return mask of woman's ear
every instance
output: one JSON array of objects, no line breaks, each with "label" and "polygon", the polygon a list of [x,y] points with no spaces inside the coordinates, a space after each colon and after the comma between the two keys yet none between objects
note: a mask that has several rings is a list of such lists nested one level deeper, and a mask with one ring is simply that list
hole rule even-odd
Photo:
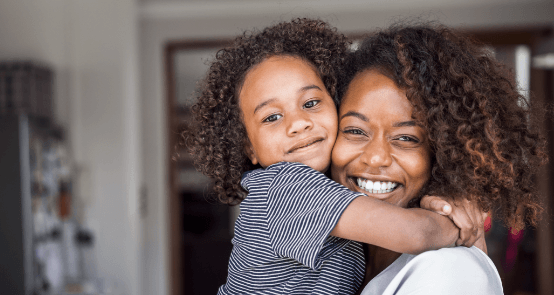
[{"label": "woman's ear", "polygon": [[257,165],[259,162],[257,158],[256,154],[249,140],[247,140],[247,141],[245,144],[245,152],[248,157],[251,161],[253,165]]}]

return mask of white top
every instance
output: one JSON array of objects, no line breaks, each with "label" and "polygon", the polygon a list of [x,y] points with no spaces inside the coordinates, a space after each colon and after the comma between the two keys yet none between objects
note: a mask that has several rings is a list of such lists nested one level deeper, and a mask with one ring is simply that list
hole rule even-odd
[{"label": "white top", "polygon": [[432,251],[428,251],[418,255],[403,254],[382,272],[369,282],[363,290],[362,295],[378,294],[389,295],[397,295],[408,294],[412,295],[423,294],[434,295],[445,294],[456,295],[479,294],[488,295],[503,294],[501,280],[494,264],[486,254],[476,247],[454,247]]}]

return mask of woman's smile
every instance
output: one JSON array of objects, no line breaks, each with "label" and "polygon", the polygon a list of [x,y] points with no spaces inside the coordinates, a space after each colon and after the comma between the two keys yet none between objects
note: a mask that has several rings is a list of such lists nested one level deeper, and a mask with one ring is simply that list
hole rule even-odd
[{"label": "woman's smile", "polygon": [[397,188],[400,184],[396,182],[384,181],[372,181],[367,179],[361,178],[356,178],[358,187],[359,187],[363,190],[369,193],[378,194],[390,193],[391,192]]},{"label": "woman's smile", "polygon": [[424,129],[416,123],[412,116],[412,106],[403,90],[398,88],[392,80],[378,72],[373,70],[360,72],[351,82],[342,100],[339,115],[339,131],[332,155],[332,175],[335,180],[352,190],[362,192],[368,195],[396,205],[406,207],[411,199],[416,198],[430,177],[430,153],[427,141],[427,135]]}]

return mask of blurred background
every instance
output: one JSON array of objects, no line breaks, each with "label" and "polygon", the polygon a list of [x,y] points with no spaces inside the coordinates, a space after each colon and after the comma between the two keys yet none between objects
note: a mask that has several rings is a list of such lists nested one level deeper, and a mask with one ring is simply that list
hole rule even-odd
[{"label": "blurred background", "polygon": [[[260,28],[297,17],[321,18],[354,39],[406,17],[436,20],[472,35],[489,46],[498,58],[512,67],[521,90],[531,101],[554,103],[554,2],[550,0],[414,0],[410,1],[346,0],[339,1],[321,0],[276,1],[268,0],[1,0],[0,9],[0,294],[77,294],[166,295],[213,294],[225,280],[233,223],[239,211],[210,201],[210,181],[198,174],[186,156],[173,160],[180,122],[187,118],[196,81],[205,74],[207,62],[216,51],[246,29]],[[537,184],[544,198],[546,213],[539,227],[514,233],[493,221],[488,224],[487,241],[489,252],[500,273],[506,294],[554,294],[553,170],[551,165],[539,170]],[[546,137],[552,142],[554,129],[551,117],[542,123]]]}]

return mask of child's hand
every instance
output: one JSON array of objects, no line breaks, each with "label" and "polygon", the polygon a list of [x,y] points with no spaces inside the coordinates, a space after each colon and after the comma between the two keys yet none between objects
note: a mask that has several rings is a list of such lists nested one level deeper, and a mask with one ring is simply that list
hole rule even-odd
[{"label": "child's hand", "polygon": [[435,196],[424,196],[420,203],[421,208],[433,211],[442,215],[449,217],[460,230],[460,236],[456,243],[457,246],[463,245],[469,247],[474,245],[486,253],[487,251],[484,236],[484,222],[487,216],[486,212],[481,211],[478,205],[465,199],[461,201],[456,201]]}]

